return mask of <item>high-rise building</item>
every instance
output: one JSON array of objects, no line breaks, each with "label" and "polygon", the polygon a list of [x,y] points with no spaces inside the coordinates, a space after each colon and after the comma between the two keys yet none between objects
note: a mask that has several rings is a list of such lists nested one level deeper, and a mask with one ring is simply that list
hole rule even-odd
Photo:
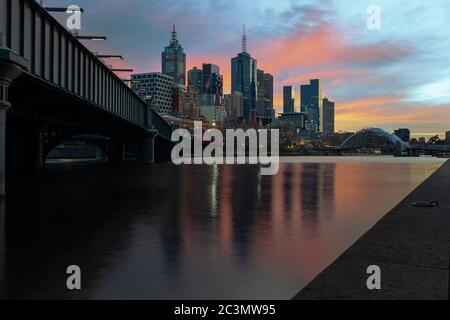
[{"label": "high-rise building", "polygon": [[284,86],[283,89],[283,113],[291,113],[295,112],[295,90],[293,86]]},{"label": "high-rise building", "polygon": [[264,84],[265,94],[264,99],[265,97],[265,103],[266,117],[269,118],[273,119],[274,117],[274,104],[273,100],[274,92],[274,79],[272,75],[268,73],[264,73]]},{"label": "high-rise building", "polygon": [[310,90],[310,85],[301,85],[300,88],[300,108],[301,112],[306,114],[307,112],[307,110],[311,104],[311,100],[310,95],[311,97]]},{"label": "high-rise building", "polygon": [[257,61],[251,57],[246,48],[246,34],[245,27],[242,39],[242,52],[231,60],[232,71],[231,69],[232,77],[232,92],[240,92],[243,94],[244,104],[244,116],[248,121],[256,121],[257,86]]},{"label": "high-rise building", "polygon": [[411,137],[411,134],[409,129],[405,128],[401,128],[399,129],[394,131],[394,134],[403,141],[405,142],[409,142]]},{"label": "high-rise building", "polygon": [[220,73],[220,69],[217,65],[211,64],[203,64],[203,71],[202,75],[203,87],[203,96],[202,105],[221,105],[223,101],[223,77]]},{"label": "high-rise building", "polygon": [[235,125],[239,123],[243,116],[243,97],[242,93],[237,91],[230,94],[225,95],[224,98],[225,106],[229,123]]},{"label": "high-rise building", "polygon": [[272,119],[273,101],[273,75],[266,73],[262,70],[257,69],[257,105],[256,109],[257,113],[257,117],[262,118],[268,119]]},{"label": "high-rise building", "polygon": [[257,69],[257,100],[256,107],[257,117],[264,117],[266,116],[265,97],[266,92],[265,91],[264,71],[259,69]]},{"label": "high-rise building", "polygon": [[164,48],[166,49],[162,53],[162,73],[172,77],[174,84],[182,87],[186,85],[186,55],[184,51],[177,38],[177,33],[174,24],[171,38],[170,45]]},{"label": "high-rise building", "polygon": [[323,100],[323,110],[322,114],[323,128],[323,133],[329,135],[335,133],[335,103],[332,101],[325,97]]},{"label": "high-rise building", "polygon": [[188,86],[192,88],[198,95],[202,95],[203,93],[203,70],[196,67],[194,67],[194,68],[188,71]]},{"label": "high-rise building", "polygon": [[135,74],[131,75],[131,89],[143,99],[147,101],[151,98],[151,105],[153,109],[159,113],[170,113],[173,111],[172,106],[172,98],[173,78],[161,73],[145,73],[141,74]]},{"label": "high-rise building", "polygon": [[323,121],[321,121],[321,116],[323,113],[323,103],[322,94],[320,86],[320,80],[316,79],[310,80],[310,85],[302,85],[300,89],[301,111],[306,114],[308,119],[306,126],[307,129],[316,133],[323,132]]},{"label": "high-rise building", "polygon": [[446,144],[450,145],[450,131],[447,131],[445,135],[446,139]]}]

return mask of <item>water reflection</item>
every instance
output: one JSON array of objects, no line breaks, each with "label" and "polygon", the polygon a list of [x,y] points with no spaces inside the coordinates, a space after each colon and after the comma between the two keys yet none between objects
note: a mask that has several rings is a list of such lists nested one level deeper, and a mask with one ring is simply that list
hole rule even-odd
[{"label": "water reflection", "polygon": [[[81,164],[52,165],[44,176],[11,183],[6,204],[6,223],[0,222],[0,256],[0,283],[6,298],[138,298],[142,299],[185,298],[193,299],[264,298],[287,299],[291,297],[402,198],[438,167],[438,163],[283,163],[277,176],[261,176],[258,166],[191,166],[177,167],[167,164],[152,167]],[[80,265],[83,273],[83,291],[71,293],[65,289],[65,268],[72,264]],[[0,205],[0,218],[5,208]]]}]

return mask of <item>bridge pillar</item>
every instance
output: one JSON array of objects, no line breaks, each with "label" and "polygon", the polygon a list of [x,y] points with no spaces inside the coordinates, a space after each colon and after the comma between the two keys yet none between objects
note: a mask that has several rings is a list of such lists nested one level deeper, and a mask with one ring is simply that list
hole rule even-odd
[{"label": "bridge pillar", "polygon": [[110,150],[109,151],[110,161],[113,162],[123,162],[125,158],[125,146],[123,143],[117,142],[112,142],[109,146]]},{"label": "bridge pillar", "polygon": [[43,134],[44,130],[42,126],[35,127],[32,133],[31,150],[31,162],[30,164],[33,170],[40,170],[44,168],[44,139]]},{"label": "bridge pillar", "polygon": [[5,147],[6,141],[6,113],[8,109],[1,104],[1,101],[0,104],[0,197],[5,195],[6,194],[5,185],[5,174],[6,168],[5,170],[6,165],[5,161],[6,145]]},{"label": "bridge pillar", "polygon": [[8,97],[8,90],[12,83],[12,81],[21,75],[25,66],[26,62],[22,57],[2,46],[2,41],[0,41],[0,198],[6,194],[5,183],[5,164],[6,142],[6,117],[7,112],[11,107]]},{"label": "bridge pillar", "polygon": [[154,129],[148,129],[144,134],[144,135],[139,143],[138,152],[138,161],[142,163],[151,164],[153,164],[155,161],[154,140],[158,133],[158,131]]}]

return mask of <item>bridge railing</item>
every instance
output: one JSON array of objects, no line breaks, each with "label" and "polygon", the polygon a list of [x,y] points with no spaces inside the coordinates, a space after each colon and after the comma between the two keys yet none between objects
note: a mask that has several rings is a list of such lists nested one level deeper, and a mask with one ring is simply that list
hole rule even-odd
[{"label": "bridge railing", "polygon": [[4,34],[3,45],[18,53],[29,61],[29,67],[28,74],[32,75],[50,83],[118,116],[140,126],[144,126],[144,114],[145,102],[138,96],[100,60],[43,8],[33,0],[0,0],[0,33]]}]

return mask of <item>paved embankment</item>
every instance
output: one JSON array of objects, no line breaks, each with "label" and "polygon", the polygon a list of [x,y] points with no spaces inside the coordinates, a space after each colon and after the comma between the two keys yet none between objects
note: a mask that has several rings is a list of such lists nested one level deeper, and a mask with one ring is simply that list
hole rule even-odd
[{"label": "paved embankment", "polygon": [[[385,216],[370,230],[333,263],[298,294],[294,299],[445,299],[449,299],[450,228],[450,161],[447,161],[444,165]],[[381,290],[369,291],[366,282],[369,276],[366,272],[370,265],[378,265],[381,269]],[[416,201],[433,201],[439,201],[440,208],[421,208],[413,207],[412,203]]]}]

